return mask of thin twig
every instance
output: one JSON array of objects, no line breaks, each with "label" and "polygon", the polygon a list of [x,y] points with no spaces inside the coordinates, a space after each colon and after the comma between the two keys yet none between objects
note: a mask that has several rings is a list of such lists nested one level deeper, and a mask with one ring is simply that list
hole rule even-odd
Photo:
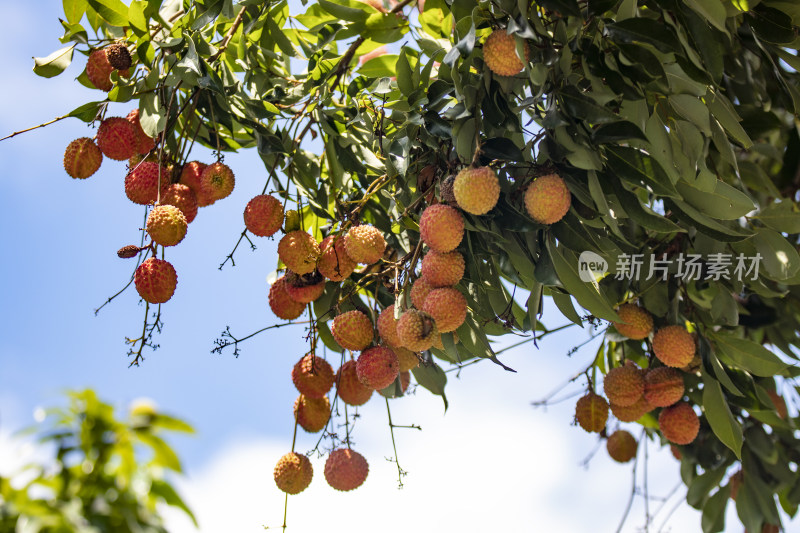
[{"label": "thin twig", "polygon": [[233,24],[224,37],[219,49],[216,53],[209,58],[208,62],[212,63],[218,59],[226,50],[234,34],[242,22],[244,13],[247,6],[243,5],[233,23]]},{"label": "thin twig", "polygon": [[0,139],[0,141],[12,138],[16,136],[36,129],[45,127],[59,121],[70,117],[70,115],[64,115],[51,120],[42,124],[25,129],[15,132],[11,134]]}]

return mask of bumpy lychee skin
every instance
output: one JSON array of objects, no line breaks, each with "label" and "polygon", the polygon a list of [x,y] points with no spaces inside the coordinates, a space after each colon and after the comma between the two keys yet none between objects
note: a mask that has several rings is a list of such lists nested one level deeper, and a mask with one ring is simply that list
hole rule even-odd
[{"label": "bumpy lychee skin", "polygon": [[296,399],[294,406],[294,414],[299,424],[306,432],[313,433],[319,432],[326,426],[330,416],[330,404],[328,398],[324,396],[320,398],[309,398],[302,394]]},{"label": "bumpy lychee skin", "polygon": [[458,205],[454,194],[454,188],[455,176],[450,176],[446,177],[442,182],[440,186],[440,198],[442,203],[455,207]]},{"label": "bumpy lychee skin", "polygon": [[268,237],[274,234],[280,229],[283,222],[284,214],[283,204],[276,198],[270,195],[262,194],[251,199],[246,206],[243,215],[246,228],[252,233],[257,236],[264,237]]},{"label": "bumpy lychee skin", "polygon": [[234,188],[235,184],[235,179],[234,174],[228,166],[220,162],[216,162],[207,166],[202,172],[199,179],[201,190],[215,201],[223,199],[230,195]]},{"label": "bumpy lychee skin", "polygon": [[609,403],[610,410],[615,417],[622,422],[634,422],[638,420],[647,413],[653,410],[654,406],[650,404],[643,395],[638,401],[631,405],[627,406],[620,406],[613,403]]},{"label": "bumpy lychee skin", "polygon": [[503,29],[495,29],[486,40],[483,47],[483,53],[484,61],[491,71],[501,76],[513,76],[522,71],[529,58],[529,52],[527,46],[524,49],[524,57],[525,63],[518,57],[516,49],[516,40],[514,36],[509,34]]},{"label": "bumpy lychee skin", "polygon": [[269,292],[269,305],[273,313],[279,318],[286,320],[292,320],[297,318],[302,314],[305,309],[306,305],[292,299],[286,289],[287,281],[285,276],[281,276],[271,286]]},{"label": "bumpy lychee skin", "polygon": [[291,270],[300,275],[309,273],[315,270],[317,260],[320,254],[319,244],[311,235],[304,231],[300,230],[296,230],[288,233],[281,238],[278,245],[278,254],[281,260]]},{"label": "bumpy lychee skin", "polygon": [[401,342],[397,333],[397,321],[394,316],[395,308],[393,304],[384,309],[378,316],[377,323],[378,332],[385,343],[394,348],[401,346]]},{"label": "bumpy lychee skin", "polygon": [[587,432],[601,432],[605,427],[608,416],[608,404],[604,398],[592,392],[591,392],[577,400],[576,407],[575,417],[579,425]]},{"label": "bumpy lychee skin", "polygon": [[392,348],[398,358],[399,366],[399,370],[401,374],[419,366],[420,361],[417,354],[406,348],[402,347]]},{"label": "bumpy lychee skin", "polygon": [[126,119],[121,117],[111,117],[104,120],[97,129],[97,145],[105,156],[118,161],[127,160],[136,153],[138,142],[135,128],[133,124]]},{"label": "bumpy lychee skin", "polygon": [[627,365],[611,369],[605,377],[603,384],[605,393],[609,401],[620,406],[627,406],[632,405],[638,401],[642,396],[644,391],[644,381],[640,370],[633,366]]},{"label": "bumpy lychee skin", "polygon": [[361,311],[353,310],[336,316],[332,322],[330,329],[332,334],[337,342],[342,348],[352,350],[362,350],[371,344],[374,336],[373,325],[369,317]]},{"label": "bumpy lychee skin", "polygon": [[186,219],[187,224],[192,222],[196,218],[198,207],[196,197],[194,193],[188,186],[176,183],[167,186],[162,192],[160,202],[163,205],[171,205],[177,207],[183,214]]},{"label": "bumpy lychee skin", "polygon": [[337,282],[341,281],[350,276],[355,269],[357,265],[346,252],[344,241],[344,237],[340,236],[329,235],[323,239],[320,245],[321,254],[319,258],[317,268],[321,274],[332,281]]},{"label": "bumpy lychee skin", "polygon": [[134,109],[127,115],[126,119],[133,124],[135,129],[137,142],[136,155],[149,153],[155,146],[155,140],[147,135],[143,130],[140,123],[140,114],[139,109]]},{"label": "bumpy lychee skin", "polygon": [[126,46],[120,43],[114,43],[104,49],[108,62],[112,68],[122,71],[129,69],[132,64],[132,60],[130,52]]},{"label": "bumpy lychee skin", "polygon": [[332,368],[328,362],[321,358],[309,353],[300,359],[293,368],[292,373],[292,380],[295,386],[300,393],[309,398],[320,398],[326,395],[333,385],[334,381],[334,373]]},{"label": "bumpy lychee skin", "polygon": [[388,386],[395,381],[399,372],[399,363],[398,358],[392,349],[385,346],[376,346],[363,351],[358,357],[356,367],[358,378],[364,386],[377,390],[380,390]]},{"label": "bumpy lychee skin", "polygon": [[147,218],[146,229],[151,238],[159,245],[164,246],[174,246],[181,242],[187,233],[187,221],[180,209],[171,205],[157,205],[150,213]]},{"label": "bumpy lychee skin", "polygon": [[537,223],[549,225],[559,221],[569,210],[571,203],[571,194],[564,181],[561,177],[555,174],[549,174],[536,178],[528,187],[524,196],[524,202],[528,213]]},{"label": "bumpy lychee skin", "polygon": [[467,303],[465,297],[456,289],[449,287],[433,289],[428,295],[425,300],[422,310],[428,313],[434,318],[437,328],[440,333],[444,333],[453,331],[463,324],[466,317],[467,307]]},{"label": "bumpy lychee skin", "polygon": [[455,208],[442,204],[436,204],[425,209],[421,216],[419,225],[422,241],[431,249],[442,253],[452,251],[459,245],[462,240],[464,232],[464,219],[460,212]]},{"label": "bumpy lychee skin", "polygon": [[207,165],[197,161],[192,161],[185,164],[182,168],[179,183],[183,184],[191,188],[196,196],[198,207],[202,207],[210,205],[214,203],[214,199],[202,190],[200,179],[201,174]]},{"label": "bumpy lychee skin", "polygon": [[126,176],[124,184],[126,195],[131,201],[137,204],[144,205],[152,204],[157,201],[160,181],[162,192],[169,186],[168,171],[154,162],[143,162],[138,165]]},{"label": "bumpy lychee skin", "polygon": [[324,475],[329,485],[335,489],[341,491],[348,491],[356,489],[363,484],[367,477],[369,469],[367,461],[362,455],[350,449],[337,449],[332,452],[326,461],[324,471]]},{"label": "bumpy lychee skin", "polygon": [[357,373],[357,361],[349,360],[342,365],[336,375],[336,384],[338,397],[347,404],[353,406],[359,406],[364,404],[369,400],[374,390],[365,386],[359,379]]},{"label": "bumpy lychee skin", "polygon": [[488,167],[462,169],[457,175],[453,185],[453,192],[459,207],[463,210],[474,215],[482,215],[494,208],[498,200],[500,192],[499,180],[494,171]]},{"label": "bumpy lychee skin", "polygon": [[177,274],[173,266],[167,261],[151,257],[143,262],[136,270],[134,276],[134,283],[137,291],[144,300],[152,304],[159,304],[168,301],[174,294],[177,284]]},{"label": "bumpy lychee skin", "polygon": [[653,330],[653,319],[651,314],[641,307],[629,303],[621,305],[617,310],[617,314],[622,318],[622,322],[613,322],[614,326],[619,333],[632,340],[641,340],[647,338]]},{"label": "bumpy lychee skin", "polygon": [[110,79],[110,75],[113,69],[108,60],[105,50],[101,49],[97,49],[90,54],[87,61],[86,69],[86,73],[89,80],[97,89],[108,92],[113,88],[113,84]]},{"label": "bumpy lychee skin", "polygon": [[397,333],[403,347],[416,352],[428,350],[432,346],[435,339],[439,334],[436,324],[432,316],[426,312],[414,309],[409,309],[400,316],[397,325]]},{"label": "bumpy lychee skin", "polygon": [[310,485],[313,475],[313,469],[310,460],[306,456],[294,452],[290,452],[280,458],[274,469],[274,479],[276,484],[281,491],[292,495],[300,493]]},{"label": "bumpy lychee skin", "polygon": [[386,245],[385,240],[380,230],[370,225],[359,225],[351,228],[346,235],[344,241],[345,250],[349,256],[354,262],[364,264],[372,264],[377,262],[383,255]]},{"label": "bumpy lychee skin", "polygon": [[695,355],[696,345],[694,337],[689,333],[685,327],[678,325],[673,325],[659,329],[653,337],[652,343],[654,354],[664,365],[677,368],[681,368],[687,365],[691,362]]},{"label": "bumpy lychee skin", "polygon": [[423,258],[421,269],[421,275],[431,287],[436,288],[452,286],[456,284],[463,278],[465,267],[464,257],[458,252],[453,252],[441,253],[431,250]]},{"label": "bumpy lychee skin", "polygon": [[608,437],[606,445],[610,457],[615,461],[622,463],[628,462],[635,458],[637,450],[637,443],[634,437],[628,431],[622,430],[617,430]]},{"label": "bumpy lychee skin", "polygon": [[666,439],[675,444],[683,445],[691,443],[695,439],[698,434],[700,426],[700,422],[698,417],[692,407],[687,402],[681,402],[672,406],[664,408],[661,412],[658,419],[659,428]]},{"label": "bumpy lychee skin", "polygon": [[310,303],[321,297],[325,289],[325,279],[316,271],[303,275],[298,275],[294,272],[288,271],[286,275],[287,282],[286,289],[290,297],[296,301],[305,304]]},{"label": "bumpy lychee skin", "polygon": [[645,386],[644,389],[644,395],[647,401],[655,407],[666,407],[672,405],[681,400],[684,394],[684,383],[682,373],[676,369],[667,367],[659,367],[648,370],[644,377]]},{"label": "bumpy lychee skin", "polygon": [[102,153],[92,139],[85,137],[71,141],[65,151],[63,163],[65,170],[70,177],[78,179],[86,179],[95,173],[101,165],[102,161]]}]

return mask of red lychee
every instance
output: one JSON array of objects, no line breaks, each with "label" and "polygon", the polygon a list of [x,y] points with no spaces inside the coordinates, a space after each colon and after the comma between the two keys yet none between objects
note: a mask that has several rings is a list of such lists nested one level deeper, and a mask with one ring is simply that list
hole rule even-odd
[{"label": "red lychee", "polygon": [[378,316],[377,323],[378,332],[385,343],[392,347],[396,347],[402,345],[397,334],[397,321],[394,316],[394,303],[384,309]]},{"label": "red lychee", "polygon": [[85,137],[71,141],[65,151],[63,163],[65,170],[72,178],[81,179],[86,179],[95,173],[101,165],[102,161],[102,153],[92,139]]},{"label": "red lychee", "polygon": [[456,284],[463,278],[465,267],[464,257],[458,252],[453,252],[441,253],[431,250],[423,258],[421,269],[421,274],[428,284],[435,288],[452,286]]},{"label": "red lychee", "polygon": [[281,491],[290,494],[297,494],[303,491],[309,486],[313,476],[313,469],[308,457],[294,452],[290,452],[280,458],[274,469],[274,479],[276,484]]},{"label": "red lychee", "polygon": [[426,312],[414,309],[409,309],[402,314],[399,319],[397,325],[397,333],[402,346],[416,352],[428,350],[432,346],[435,339],[439,333],[434,320],[432,316]]},{"label": "red lychee", "polygon": [[299,317],[305,309],[306,305],[292,299],[286,289],[287,282],[285,276],[281,276],[271,286],[269,292],[269,305],[273,313],[278,317],[284,320],[293,320]]},{"label": "red lychee", "polygon": [[278,254],[281,260],[292,271],[300,275],[309,273],[315,270],[317,260],[320,254],[320,250],[319,245],[313,236],[302,230],[296,230],[288,233],[281,238],[278,245]]},{"label": "red lychee", "polygon": [[175,183],[167,186],[162,192],[160,204],[165,205],[171,205],[177,207],[183,214],[186,220],[187,224],[192,222],[196,218],[198,207],[196,197],[194,193],[188,186],[179,183]]},{"label": "red lychee", "polygon": [[147,162],[142,162],[127,175],[124,183],[126,195],[132,202],[142,205],[154,204],[157,201],[160,182],[161,190],[164,191],[169,185],[169,179],[167,170],[155,163]]},{"label": "red lychee", "polygon": [[310,303],[321,297],[325,289],[325,279],[316,271],[303,275],[299,275],[291,271],[287,271],[286,276],[287,281],[286,285],[286,289],[290,297],[296,301],[305,304]]},{"label": "red lychee", "polygon": [[358,264],[352,260],[345,250],[344,237],[339,236],[329,235],[323,239],[320,245],[321,254],[319,258],[317,268],[321,274],[332,281],[337,282],[341,281],[350,276]]},{"label": "red lychee", "polygon": [[111,159],[120,161],[128,159],[136,153],[137,143],[136,131],[133,124],[126,119],[121,117],[111,117],[104,120],[98,128],[96,136],[98,146],[104,155]]},{"label": "red lychee", "polygon": [[351,228],[346,235],[344,241],[345,250],[349,256],[354,262],[364,264],[372,264],[378,261],[382,257],[386,247],[386,243],[382,233],[376,228],[370,225],[359,225]]},{"label": "red lychee", "polygon": [[430,249],[443,253],[452,251],[460,244],[464,233],[464,219],[460,212],[455,208],[442,204],[436,204],[425,209],[421,216],[419,225],[421,238]]},{"label": "red lychee", "polygon": [[274,234],[280,229],[283,222],[284,214],[284,210],[283,205],[280,200],[270,195],[263,194],[254,197],[248,203],[244,211],[244,221],[246,228],[256,236],[264,237],[268,237]]},{"label": "red lychee", "polygon": [[[110,63],[105,49],[97,49],[90,54],[87,61],[86,70],[87,77],[92,84],[98,89],[108,92],[113,88],[113,84],[110,79],[110,75],[114,68]],[[127,77],[129,74],[128,69],[120,70],[120,75]]]},{"label": "red lychee", "polygon": [[643,395],[638,401],[631,405],[627,406],[619,406],[613,403],[609,405],[612,413],[616,418],[622,422],[634,422],[638,420],[647,413],[653,410],[654,406],[651,405]]},{"label": "red lychee", "polygon": [[498,177],[490,167],[480,167],[478,168],[466,168],[457,173],[453,186],[453,192],[459,207],[463,210],[474,215],[483,215],[495,207],[499,197],[500,189]]},{"label": "red lychee", "polygon": [[332,368],[328,362],[321,358],[309,353],[300,359],[294,366],[291,374],[293,383],[301,394],[309,398],[320,398],[326,395],[331,388],[334,382],[334,374]]},{"label": "red lychee", "polygon": [[681,400],[684,394],[684,383],[682,374],[679,370],[668,367],[659,367],[648,370],[644,377],[645,384],[644,395],[648,402],[655,407],[667,407]]},{"label": "red lychee", "polygon": [[576,404],[576,410],[575,417],[579,425],[587,432],[601,432],[605,427],[608,416],[608,404],[604,398],[592,392],[590,392],[579,399]]},{"label": "red lychee", "polygon": [[339,449],[332,451],[325,464],[324,475],[329,485],[335,489],[341,491],[348,491],[356,489],[363,484],[367,477],[369,468],[366,459],[358,453],[349,449]]},{"label": "red lychee", "polygon": [[136,289],[140,296],[146,301],[152,304],[158,304],[166,302],[173,296],[177,283],[177,275],[173,266],[167,261],[151,257],[143,262],[136,270],[134,276],[134,281]]},{"label": "red lychee", "polygon": [[330,327],[333,337],[342,348],[352,350],[362,350],[371,344],[374,336],[373,325],[369,317],[362,312],[357,310],[346,312],[335,317]]},{"label": "red lychee", "polygon": [[666,439],[675,444],[685,445],[691,443],[696,437],[699,431],[700,425],[699,418],[691,406],[685,402],[681,402],[672,406],[664,408],[661,412],[658,419],[659,428]]},{"label": "red lychee", "polygon": [[134,129],[136,133],[136,155],[141,154],[146,154],[152,150],[155,146],[155,140],[147,135],[143,130],[140,123],[140,113],[139,109],[134,109],[127,115],[126,119],[134,125]]},{"label": "red lychee", "polygon": [[310,398],[301,394],[296,400],[294,406],[294,414],[299,424],[306,432],[313,433],[319,432],[326,426],[330,416],[330,404],[328,398],[324,396],[320,398]]},{"label": "red lychee", "polygon": [[210,205],[214,203],[214,199],[208,194],[203,191],[200,182],[200,176],[207,165],[197,161],[192,161],[185,164],[182,168],[179,183],[183,184],[191,188],[196,196],[198,207],[202,207]]},{"label": "red lychee", "polygon": [[680,368],[689,364],[695,356],[696,344],[694,337],[687,330],[684,326],[676,325],[672,325],[659,329],[655,334],[652,341],[653,351],[656,357],[665,365],[671,367]]},{"label": "red lychee", "polygon": [[637,450],[637,443],[634,437],[628,431],[622,430],[617,430],[608,437],[606,445],[610,457],[615,461],[622,463],[628,462],[635,458]]},{"label": "red lychee", "polygon": [[368,401],[373,393],[373,389],[365,386],[358,378],[356,361],[350,360],[343,364],[336,374],[337,395],[347,404],[353,406],[358,406],[362,405]]},{"label": "red lychee", "polygon": [[220,162],[215,162],[205,167],[202,172],[199,178],[200,187],[203,195],[206,195],[215,201],[223,199],[230,195],[234,188],[235,184],[235,179],[232,170],[226,165]]},{"label": "red lychee", "polygon": [[380,390],[388,386],[396,380],[399,370],[399,362],[397,356],[390,348],[383,346],[375,346],[364,351],[358,356],[356,369],[358,377],[362,384],[373,389]]},{"label": "red lychee", "polygon": [[440,333],[450,332],[456,329],[464,323],[466,317],[467,305],[465,297],[456,289],[449,287],[433,289],[428,295],[425,300],[422,310],[430,314],[436,322],[436,327]]}]

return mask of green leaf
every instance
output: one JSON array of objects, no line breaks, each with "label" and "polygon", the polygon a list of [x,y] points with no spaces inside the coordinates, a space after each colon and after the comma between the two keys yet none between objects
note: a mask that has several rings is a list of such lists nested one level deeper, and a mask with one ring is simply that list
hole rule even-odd
[{"label": "green leaf", "polygon": [[558,93],[565,109],[575,120],[583,120],[591,124],[600,124],[619,121],[620,117],[616,115],[608,108],[599,104],[591,98],[581,93],[574,86],[570,85]]},{"label": "green leaf", "polygon": [[783,201],[778,203],[774,203],[761,210],[760,213],[753,218],[759,220],[767,226],[779,232],[783,232],[793,234],[800,233],[800,212],[796,211],[792,201]]},{"label": "green leaf", "polygon": [[82,105],[70,112],[68,116],[78,118],[86,123],[94,121],[99,115],[102,109],[107,105],[105,102],[100,101],[98,102],[89,102]]},{"label": "green leaf", "polygon": [[731,363],[757,376],[766,377],[771,377],[782,372],[789,365],[760,344],[750,340],[718,332],[710,335],[718,352]]},{"label": "green leaf", "polygon": [[87,4],[87,0],[62,0],[63,11],[67,20],[70,24],[78,24],[82,18],[86,10]]},{"label": "green leaf", "polygon": [[707,500],[702,510],[702,516],[701,521],[703,533],[716,533],[724,531],[725,527],[725,512],[730,496],[731,486],[728,484],[721,488]]},{"label": "green leaf", "polygon": [[404,47],[398,57],[396,64],[396,74],[398,86],[400,90],[405,96],[409,96],[416,88],[412,82],[413,72],[408,57],[407,49]]},{"label": "green leaf", "polygon": [[703,407],[707,419],[712,430],[717,437],[740,458],[743,439],[742,428],[731,412],[721,387],[718,382],[704,373],[703,378]]},{"label": "green leaf", "polygon": [[685,0],[686,4],[709,21],[713,25],[723,32],[727,32],[725,24],[727,17],[726,9],[720,0]]},{"label": "green leaf", "polygon": [[38,58],[34,57],[34,64],[33,71],[38,75],[46,78],[50,78],[60,74],[70,65],[74,51],[75,43],[69,46],[58,50],[43,58]]},{"label": "green leaf", "polygon": [[725,468],[711,469],[696,477],[689,485],[687,492],[686,500],[689,505],[697,509],[701,509],[707,500],[708,495],[712,489],[719,485],[726,474]]},{"label": "green leaf", "polygon": [[749,136],[740,123],[741,119],[735,111],[731,103],[725,96],[717,93],[709,93],[705,98],[708,109],[733,139],[740,143],[746,149],[751,147],[753,143]]},{"label": "green leaf", "polygon": [[669,101],[673,108],[683,117],[687,120],[693,123],[707,136],[711,135],[709,111],[705,104],[699,98],[687,94],[671,95]]},{"label": "green leaf", "polygon": [[614,41],[625,43],[647,43],[652,45],[662,52],[671,52],[682,53],[682,48],[676,36],[669,30],[669,26],[650,18],[631,18],[612,24],[605,25],[607,30]]},{"label": "green leaf", "polygon": [[171,485],[165,481],[157,479],[151,481],[150,489],[150,493],[155,496],[163,499],[166,504],[181,509],[192,521],[195,527],[199,527],[196,518],[191,510]]},{"label": "green leaf", "polygon": [[447,381],[447,377],[445,373],[437,363],[432,361],[428,364],[423,363],[411,370],[417,383],[434,394],[442,397],[446,411],[448,407],[448,401],[445,394],[445,388]]},{"label": "green leaf", "polygon": [[647,137],[638,126],[628,121],[620,121],[601,125],[592,132],[592,137],[593,141],[599,144],[616,143],[623,141],[637,139],[647,141]]},{"label": "green leaf", "polygon": [[327,0],[318,0],[319,5],[327,12],[342,20],[353,22],[364,22],[369,16],[368,12],[358,7],[353,7],[343,4],[348,4],[347,0],[339,0],[335,2]]},{"label": "green leaf", "polygon": [[95,11],[109,24],[113,26],[123,27],[129,24],[128,18],[129,10],[128,6],[124,4],[121,0],[88,0],[88,2]]},{"label": "green leaf", "polygon": [[696,188],[684,181],[677,183],[677,189],[686,202],[708,215],[721,220],[735,220],[754,210],[755,206],[751,198],[742,192],[722,181],[717,180],[713,192],[706,192]]},{"label": "green leaf", "polygon": [[621,179],[638,186],[651,189],[655,194],[662,196],[680,198],[680,194],[671,183],[666,173],[659,163],[650,156],[634,148],[619,146],[606,146],[605,151],[609,169]]},{"label": "green leaf", "polygon": [[764,41],[777,44],[786,44],[791,43],[797,38],[797,34],[793,26],[791,17],[779,10],[761,5],[756,9],[745,16],[755,34]]},{"label": "green leaf", "polygon": [[150,433],[141,432],[136,434],[140,440],[151,447],[154,455],[152,460],[153,464],[179,472],[183,471],[177,455],[174,451],[164,440],[157,436]]},{"label": "green leaf", "polygon": [[785,280],[794,276],[800,268],[800,258],[795,247],[784,237],[779,233],[773,230],[765,228],[758,228],[753,238],[753,242],[757,251],[762,256],[762,264],[768,275],[775,280]]},{"label": "green leaf", "polygon": [[396,70],[395,70],[398,58],[398,54],[384,54],[384,55],[373,58],[361,65],[358,70],[358,74],[368,77],[387,77],[396,76]]}]

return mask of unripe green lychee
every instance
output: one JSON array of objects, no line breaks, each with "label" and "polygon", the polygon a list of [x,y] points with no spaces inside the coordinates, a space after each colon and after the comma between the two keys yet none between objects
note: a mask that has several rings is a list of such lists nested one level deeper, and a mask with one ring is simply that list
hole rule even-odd
[{"label": "unripe green lychee", "polygon": [[187,224],[192,222],[196,218],[198,207],[196,197],[194,193],[188,186],[178,183],[174,183],[169,185],[163,190],[161,195],[160,204],[165,205],[171,205],[180,209],[186,219]]},{"label": "unripe green lychee", "polygon": [[385,346],[375,346],[365,350],[358,356],[356,368],[358,377],[362,384],[376,390],[380,390],[388,386],[395,381],[399,371],[399,362],[397,356],[392,349]]},{"label": "unripe green lychee", "polygon": [[474,215],[482,215],[494,208],[498,200],[500,192],[499,180],[494,171],[488,167],[480,167],[478,168],[465,168],[458,173],[454,181],[453,192],[459,207],[463,210]]},{"label": "unripe green lychee", "polygon": [[465,298],[458,290],[451,287],[436,288],[430,292],[425,300],[422,310],[430,314],[436,322],[436,326],[440,333],[453,331],[463,324],[466,317],[467,307],[467,303]]},{"label": "unripe green lychee", "polygon": [[672,405],[681,400],[684,394],[684,383],[682,373],[676,369],[668,367],[659,367],[648,370],[644,377],[645,386],[644,389],[644,395],[647,401],[655,407],[666,407]]},{"label": "unripe green lychee", "polygon": [[134,125],[126,119],[121,117],[111,117],[102,121],[97,131],[96,137],[98,146],[104,155],[111,159],[119,161],[127,160],[136,153],[138,142]]},{"label": "unripe green lychee", "polygon": [[301,229],[301,221],[299,211],[292,209],[285,211],[284,230],[287,233]]},{"label": "unripe green lychee", "polygon": [[310,303],[321,297],[325,289],[325,280],[319,272],[315,271],[303,275],[299,275],[291,271],[287,271],[286,276],[286,289],[290,297],[296,301],[305,304]]},{"label": "unripe green lychee", "polygon": [[373,325],[369,317],[359,310],[353,310],[336,316],[332,322],[330,329],[334,338],[342,348],[352,350],[363,350],[372,343],[374,335]]},{"label": "unripe green lychee", "polygon": [[317,260],[320,254],[319,244],[311,235],[301,230],[297,230],[288,233],[281,238],[278,245],[278,254],[281,260],[289,269],[298,274],[306,274],[315,270]]},{"label": "unripe green lychee", "polygon": [[294,406],[294,414],[299,424],[306,432],[313,433],[319,432],[326,426],[330,416],[330,404],[328,398],[324,396],[320,398],[309,398],[302,394],[296,399]]},{"label": "unripe green lychee", "polygon": [[628,462],[635,458],[637,450],[637,443],[634,437],[628,431],[622,430],[617,430],[608,437],[606,445],[609,456],[615,461],[622,463]]},{"label": "unripe green lychee", "polygon": [[199,179],[200,187],[204,193],[215,201],[223,199],[230,195],[234,188],[235,184],[235,178],[231,169],[226,165],[220,162],[215,162],[205,167],[202,172]]},{"label": "unripe green lychee", "polygon": [[127,115],[126,119],[133,124],[136,133],[137,145],[135,155],[146,154],[152,150],[155,146],[155,140],[147,135],[141,127],[139,109],[134,109]]},{"label": "unripe green lychee", "polygon": [[65,171],[73,178],[80,179],[86,179],[95,173],[101,165],[102,161],[102,153],[95,143],[90,138],[84,137],[71,141],[65,151],[63,163]]},{"label": "unripe green lychee", "polygon": [[643,395],[638,401],[631,405],[627,406],[620,406],[613,403],[609,403],[610,410],[615,417],[622,422],[634,422],[638,420],[647,413],[653,410],[654,406],[651,405]]},{"label": "unripe green lychee", "polygon": [[442,204],[436,204],[425,209],[421,216],[419,225],[421,238],[430,249],[443,253],[452,251],[460,244],[464,233],[464,219],[460,212],[455,208]]},{"label": "unripe green lychee", "polygon": [[425,279],[429,285],[435,288],[448,287],[455,285],[463,278],[465,267],[464,257],[458,252],[453,252],[441,253],[431,250],[423,257],[421,269],[421,274]]},{"label": "unripe green lychee", "polygon": [[620,406],[627,406],[632,405],[638,401],[642,396],[644,391],[644,382],[642,374],[638,368],[629,365],[625,365],[610,370],[604,379],[603,385],[605,394],[610,402]]},{"label": "unripe green lychee", "polygon": [[283,205],[280,200],[270,195],[263,194],[254,197],[249,201],[244,210],[244,221],[246,228],[256,236],[264,237],[268,237],[274,234],[281,228],[284,217],[284,212]]},{"label": "unripe green lychee", "polygon": [[167,170],[155,163],[149,162],[143,162],[139,164],[126,176],[124,184],[126,196],[134,203],[142,205],[147,205],[155,203],[158,199],[159,185],[160,184],[162,192],[169,186],[169,179]]},{"label": "unripe green lychee", "polygon": [[351,228],[346,235],[344,241],[345,249],[350,258],[356,263],[367,264],[372,264],[378,261],[383,255],[386,245],[385,239],[380,231],[372,225],[359,225]]},{"label": "unripe green lychee", "polygon": [[333,385],[334,381],[334,374],[332,368],[329,363],[322,358],[309,353],[304,356],[294,365],[291,376],[294,384],[299,392],[303,395],[309,398],[320,398],[326,395]]},{"label": "unripe green lychee", "polygon": [[280,490],[288,494],[298,494],[304,490],[309,486],[313,476],[313,469],[310,460],[306,456],[294,452],[290,452],[280,458],[274,469],[274,479],[277,486]]},{"label": "unripe green lychee", "polygon": [[537,178],[529,184],[524,197],[524,201],[528,214],[537,222],[541,224],[552,224],[559,221],[569,210],[571,203],[571,194],[563,179],[556,174],[548,174]]},{"label": "unripe green lychee", "polygon": [[348,448],[333,450],[325,463],[324,475],[329,485],[335,489],[341,491],[348,491],[356,489],[363,484],[368,475],[369,468],[366,459],[358,453]]},{"label": "unripe green lychee", "polygon": [[393,348],[401,346],[400,340],[397,334],[397,321],[394,316],[395,308],[394,303],[384,309],[378,316],[377,323],[378,332],[385,343]]},{"label": "unripe green lychee", "polygon": [[683,367],[689,364],[695,356],[696,344],[694,337],[687,330],[684,326],[677,325],[673,325],[659,329],[655,334],[652,341],[653,351],[655,355],[664,365],[677,368]]},{"label": "unripe green lychee", "polygon": [[120,43],[115,43],[108,46],[104,49],[108,62],[113,69],[124,71],[130,68],[132,64],[132,58],[130,52],[126,46]]},{"label": "unripe green lychee", "polygon": [[579,425],[587,432],[601,432],[605,427],[608,416],[608,404],[604,398],[592,392],[590,392],[579,399],[576,404],[575,418]]},{"label": "unripe green lychee", "polygon": [[416,352],[428,350],[433,344],[435,337],[439,334],[434,320],[432,316],[426,312],[414,309],[409,309],[400,316],[397,325],[397,333],[403,347]]},{"label": "unripe green lychee", "polygon": [[269,290],[269,305],[273,313],[279,318],[286,320],[293,320],[299,317],[305,309],[306,305],[296,301],[291,298],[286,288],[287,281],[285,276],[280,276],[272,285]]},{"label": "unripe green lychee", "polygon": [[410,292],[411,303],[418,309],[422,309],[426,297],[434,288],[424,277],[420,277],[413,282]]},{"label": "unripe green lychee", "polygon": [[358,406],[362,405],[368,401],[373,393],[373,389],[367,387],[358,379],[356,361],[350,359],[341,366],[336,375],[336,384],[338,397],[347,404],[353,406]]},{"label": "unripe green lychee", "polygon": [[398,358],[399,366],[399,370],[401,374],[419,366],[420,360],[415,352],[403,347],[392,348]]},{"label": "unripe green lychee", "polygon": [[349,256],[346,252],[344,242],[344,237],[338,236],[330,235],[325,237],[320,245],[321,254],[318,263],[317,268],[321,274],[332,281],[337,282],[341,281],[350,276],[355,269],[357,265]]},{"label": "unripe green lychee", "polygon": [[146,301],[152,304],[158,304],[166,302],[173,296],[177,283],[177,275],[173,266],[167,261],[151,257],[143,262],[136,270],[134,276],[134,281],[136,289],[140,296]]},{"label": "unripe green lychee", "polygon": [[623,322],[614,322],[613,325],[620,334],[633,340],[640,340],[649,336],[653,329],[653,320],[652,315],[643,308],[631,303],[627,303],[622,305],[617,309],[617,313]]},{"label": "unripe green lychee", "polygon": [[187,221],[180,209],[171,205],[157,205],[148,215],[146,226],[146,230],[155,243],[162,246],[174,246],[181,242],[185,236],[187,231]]},{"label": "unripe green lychee", "polygon": [[501,76],[513,76],[522,71],[529,58],[529,51],[527,45],[523,48],[524,52],[524,62],[519,58],[516,48],[516,40],[514,36],[507,33],[505,29],[495,29],[489,36],[484,43],[483,52],[484,61],[491,71]]},{"label": "unripe green lychee", "polygon": [[666,439],[675,444],[685,445],[691,443],[697,437],[700,426],[700,422],[698,417],[693,408],[687,402],[681,402],[669,407],[664,408],[661,412],[658,419],[659,428]]}]

